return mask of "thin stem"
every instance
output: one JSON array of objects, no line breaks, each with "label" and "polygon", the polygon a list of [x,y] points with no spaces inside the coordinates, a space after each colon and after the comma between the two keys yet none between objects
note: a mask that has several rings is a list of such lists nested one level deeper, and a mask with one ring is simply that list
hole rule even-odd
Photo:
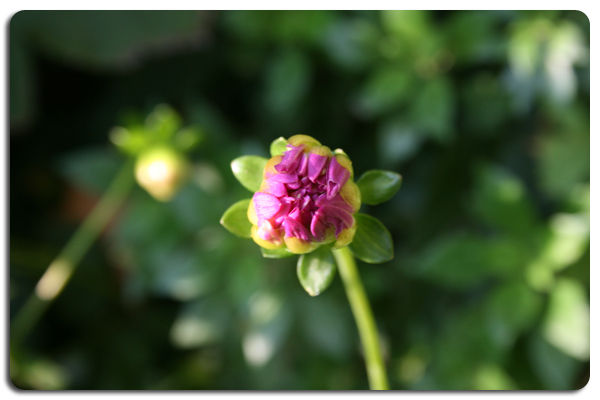
[{"label": "thin stem", "polygon": [[11,329],[13,346],[21,342],[49,305],[61,292],[71,277],[82,258],[113,216],[129,192],[133,182],[133,173],[131,163],[127,162],[115,177],[102,197],[59,254],[50,264],[38,282],[33,292],[15,317],[11,325]]},{"label": "thin stem", "polygon": [[354,257],[348,246],[340,249],[335,249],[332,251],[337,263],[338,269],[342,278],[349,302],[356,321],[364,352],[366,365],[370,388],[374,390],[385,390],[389,389],[385,368],[383,361],[379,339],[375,322],[371,308],[359,275]]}]

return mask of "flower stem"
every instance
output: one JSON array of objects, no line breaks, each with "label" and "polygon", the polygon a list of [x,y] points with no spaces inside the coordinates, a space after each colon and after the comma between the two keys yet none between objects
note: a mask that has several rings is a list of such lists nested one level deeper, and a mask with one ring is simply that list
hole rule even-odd
[{"label": "flower stem", "polygon": [[133,174],[131,162],[127,162],[115,177],[102,197],[94,208],[82,223],[59,254],[50,264],[36,285],[35,290],[28,298],[11,323],[11,338],[12,346],[16,346],[20,343],[35,324],[49,305],[61,292],[71,277],[79,263],[89,248],[111,219],[129,192],[133,182]]},{"label": "flower stem", "polygon": [[359,275],[354,257],[348,246],[338,249],[332,250],[334,256],[354,315],[363,347],[370,388],[374,390],[385,390],[389,389],[386,372],[381,353],[381,349],[374,318],[371,308]]}]

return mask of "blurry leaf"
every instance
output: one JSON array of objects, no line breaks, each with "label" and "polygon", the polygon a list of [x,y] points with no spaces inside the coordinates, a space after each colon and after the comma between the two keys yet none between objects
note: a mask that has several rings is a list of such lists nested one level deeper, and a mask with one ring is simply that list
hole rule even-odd
[{"label": "blurry leaf", "polygon": [[541,296],[519,280],[520,281],[513,281],[502,284],[497,288],[491,292],[485,304],[486,316],[488,331],[493,340],[502,348],[510,348],[516,340],[519,334],[530,327],[535,323],[542,305],[542,301]]},{"label": "blurry leaf", "polygon": [[373,48],[372,43],[377,40],[377,33],[375,25],[361,18],[347,19],[349,18],[338,18],[337,22],[330,25],[325,38],[324,43],[326,49],[326,53],[338,66],[352,70],[356,70],[364,66],[376,53],[377,49]]},{"label": "blurry leaf", "polygon": [[399,37],[404,39],[408,42],[417,43],[422,35],[426,35],[430,30],[428,26],[428,12],[417,10],[386,10],[381,12],[381,18],[383,27],[391,33]]},{"label": "blurry leaf", "polygon": [[387,66],[375,70],[371,75],[360,93],[358,100],[359,111],[368,117],[378,115],[398,105],[411,96],[410,86],[412,83],[412,77],[410,73],[398,66]]},{"label": "blurry leaf", "polygon": [[549,227],[541,237],[540,250],[527,266],[526,275],[530,285],[537,290],[546,291],[552,287],[554,280],[554,276],[556,272],[568,267],[580,259],[585,253],[589,246],[589,214],[572,214],[563,213],[554,215],[550,219]]},{"label": "blurry leaf", "polygon": [[246,200],[241,200],[235,203],[227,209],[221,218],[220,223],[229,231],[234,234],[243,238],[251,238],[251,228],[252,226],[247,215],[250,199],[244,199]]},{"label": "blurry leaf", "polygon": [[165,104],[161,104],[156,106],[146,119],[145,123],[145,127],[148,135],[158,140],[165,141],[171,138],[181,125],[181,119],[177,113],[169,106]]},{"label": "blurry leaf", "polygon": [[537,223],[537,219],[522,182],[506,170],[493,166],[482,166],[477,172],[475,188],[472,199],[472,208],[480,219],[493,227],[504,230],[509,233],[524,235],[531,235],[533,229]]},{"label": "blurry leaf", "polygon": [[297,267],[297,275],[301,284],[308,294],[312,296],[316,296],[323,292],[331,283],[335,275],[336,267],[330,249],[326,246],[322,246],[311,253],[301,255],[298,260]]},{"label": "blurry leaf", "polygon": [[353,346],[352,338],[354,333],[353,321],[350,313],[341,312],[339,299],[334,296],[320,296],[315,298],[303,296],[302,302],[298,304],[301,318],[300,323],[301,328],[305,333],[308,344],[307,348],[314,349],[323,354],[341,359],[346,359]]},{"label": "blurry leaf", "polygon": [[282,154],[286,151],[287,141],[284,137],[279,137],[272,142],[270,146],[270,153],[272,157],[279,155],[284,155]]},{"label": "blurry leaf", "polygon": [[373,205],[379,204],[387,201],[392,198],[395,193],[399,190],[402,182],[402,178],[400,174],[391,171],[377,170],[369,170],[362,175],[356,182],[360,190],[362,203]]},{"label": "blurry leaf", "polygon": [[149,144],[149,138],[143,128],[132,128],[114,127],[109,133],[109,139],[119,150],[131,156],[136,156]]},{"label": "blurry leaf", "polygon": [[174,322],[171,328],[170,335],[171,340],[176,347],[186,349],[198,347],[213,343],[218,341],[222,338],[224,321],[225,314],[218,308],[219,304],[213,301],[209,303],[205,302],[196,303],[192,303],[186,306]]},{"label": "blurry leaf", "polygon": [[469,307],[460,307],[448,316],[447,304],[443,304],[444,316],[447,316],[446,321],[437,334],[431,368],[436,370],[437,387],[443,387],[449,390],[462,390],[473,389],[473,380],[481,364],[496,359],[501,351],[485,330],[478,328],[484,325],[485,309],[476,304]]},{"label": "blurry leaf", "polygon": [[175,43],[184,43],[198,37],[203,26],[200,13],[183,11],[26,11],[16,15],[12,24],[20,24],[26,27],[29,39],[46,54],[56,59],[82,66],[102,68],[129,66],[137,61],[142,55],[176,48]]},{"label": "blurry leaf", "polygon": [[505,129],[506,117],[510,112],[508,94],[500,79],[496,76],[486,72],[478,75],[468,81],[461,89],[462,98],[461,107],[470,111],[463,114],[469,131],[475,136],[488,137],[496,136],[504,134]]},{"label": "blurry leaf", "polygon": [[565,278],[558,279],[550,295],[550,299],[548,308],[543,327],[543,334],[545,339],[550,343],[565,353],[579,360],[585,360],[589,359],[590,334],[590,317],[589,308],[584,289],[579,282]]},{"label": "blurry leaf", "polygon": [[155,293],[168,296],[179,301],[188,301],[204,293],[209,290],[213,282],[208,269],[206,265],[203,265],[201,258],[196,256],[188,249],[164,249],[160,247],[147,254],[146,261],[151,269],[152,281],[151,288]]},{"label": "blurry leaf", "polygon": [[444,237],[440,237],[425,247],[417,258],[417,264],[409,271],[445,287],[460,289],[475,286],[492,277],[499,277],[510,276],[520,269],[528,256],[527,248],[520,247],[517,243],[508,239],[488,239],[478,236],[467,234],[453,234]]},{"label": "blurry leaf", "polygon": [[556,130],[542,134],[538,139],[538,146],[536,154],[537,164],[537,172],[544,190],[553,197],[560,198],[567,195],[574,186],[588,181],[590,173],[590,136],[589,117],[574,108],[565,113],[554,113],[554,118],[561,117],[553,123]]},{"label": "blurry leaf", "polygon": [[66,390],[69,379],[69,373],[63,366],[51,360],[40,358],[36,358],[20,365],[17,376],[12,375],[13,368],[11,368],[11,377],[15,383],[20,383],[30,387],[35,390],[41,390],[45,391],[54,390]]},{"label": "blurry leaf", "polygon": [[355,215],[357,230],[353,240],[350,246],[355,256],[362,261],[369,263],[381,263],[392,260],[394,255],[393,243],[391,235],[387,229],[378,219],[366,214],[359,213]]},{"label": "blurry leaf", "polygon": [[96,194],[101,194],[112,180],[118,169],[121,161],[115,152],[105,148],[94,148],[80,150],[76,153],[71,154],[62,160],[59,167],[63,175],[73,184]]},{"label": "blurry leaf", "polygon": [[266,86],[264,90],[265,100],[265,104],[268,110],[275,114],[286,114],[293,113],[296,109],[300,101],[308,90],[310,79],[310,66],[303,53],[292,51],[286,51],[276,57],[266,71]]},{"label": "blurry leaf", "polygon": [[473,389],[476,390],[513,390],[517,389],[514,382],[500,366],[492,364],[486,364],[478,367],[475,374]]},{"label": "blurry leaf", "polygon": [[393,120],[384,124],[378,132],[378,150],[382,160],[386,166],[392,166],[399,162],[403,162],[409,159],[419,150],[424,139],[424,137],[418,133],[405,122],[401,120]]},{"label": "blurry leaf", "polygon": [[452,88],[450,82],[444,78],[439,78],[426,82],[424,86],[418,90],[410,108],[410,118],[416,128],[424,134],[431,137],[437,141],[443,143],[449,141],[454,131],[454,101]]},{"label": "blurry leaf", "polygon": [[512,16],[510,11],[505,12],[497,10],[479,10],[475,11],[464,11],[452,14],[446,30],[448,45],[457,60],[457,64],[463,64],[470,65],[474,63],[495,62],[500,62],[504,61],[505,42],[504,38],[496,34],[496,30]]},{"label": "blurry leaf", "polygon": [[231,162],[231,169],[234,175],[241,184],[251,192],[257,192],[260,188],[263,178],[263,174],[265,166],[268,160],[265,158],[257,156],[242,156],[235,159]]},{"label": "blurry leaf", "polygon": [[262,247],[260,248],[261,252],[261,253],[264,258],[284,258],[289,257],[295,255],[294,253],[289,252],[286,248],[272,249],[266,249]]},{"label": "blurry leaf", "polygon": [[528,354],[533,366],[533,370],[543,382],[545,389],[554,390],[570,390],[575,389],[573,383],[576,375],[580,367],[580,363],[575,360],[548,343],[538,332],[531,336],[528,345]]},{"label": "blurry leaf", "polygon": [[280,296],[273,293],[263,292],[258,291],[250,298],[249,305],[249,329],[245,334],[242,343],[243,350],[246,361],[252,366],[256,367],[260,367],[264,365],[275,355],[277,350],[281,345],[288,331],[291,321],[289,308],[282,300]]},{"label": "blurry leaf", "polygon": [[202,131],[195,127],[187,127],[182,129],[177,132],[174,138],[174,144],[177,149],[183,152],[187,152],[197,146],[201,143],[204,137]]}]

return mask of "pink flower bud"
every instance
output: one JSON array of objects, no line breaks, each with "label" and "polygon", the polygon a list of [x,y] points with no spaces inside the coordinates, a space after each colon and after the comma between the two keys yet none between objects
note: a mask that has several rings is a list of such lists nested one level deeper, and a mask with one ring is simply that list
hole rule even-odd
[{"label": "pink flower bud", "polygon": [[266,165],[260,190],[254,194],[248,213],[253,226],[252,236],[256,243],[266,248],[274,249],[285,245],[291,252],[300,254],[311,251],[322,244],[334,242],[334,246],[341,247],[351,243],[356,228],[353,215],[360,206],[360,193],[356,185],[352,180],[352,164],[346,156],[334,156],[329,149],[309,136],[297,135],[291,137],[288,141],[287,149],[282,156],[273,157]]}]

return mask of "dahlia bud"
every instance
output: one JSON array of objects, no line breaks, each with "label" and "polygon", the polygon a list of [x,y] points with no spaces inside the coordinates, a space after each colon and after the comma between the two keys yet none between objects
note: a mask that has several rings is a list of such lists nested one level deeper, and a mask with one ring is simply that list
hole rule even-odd
[{"label": "dahlia bud", "polygon": [[248,208],[248,218],[252,225],[251,232],[252,239],[263,248],[269,249],[286,248],[292,253],[301,254],[309,252],[324,244],[333,243],[334,248],[348,245],[352,240],[356,231],[356,225],[354,215],[360,207],[360,192],[353,180],[353,173],[351,161],[342,151],[337,150],[333,152],[313,138],[305,135],[295,135],[290,138],[283,154],[272,157],[266,164],[260,189],[253,196]]},{"label": "dahlia bud", "polygon": [[188,164],[184,157],[176,151],[167,147],[157,147],[143,152],[137,159],[135,167],[135,176],[138,183],[154,197],[161,201],[167,201],[172,198],[177,191],[184,180],[188,170]]}]

